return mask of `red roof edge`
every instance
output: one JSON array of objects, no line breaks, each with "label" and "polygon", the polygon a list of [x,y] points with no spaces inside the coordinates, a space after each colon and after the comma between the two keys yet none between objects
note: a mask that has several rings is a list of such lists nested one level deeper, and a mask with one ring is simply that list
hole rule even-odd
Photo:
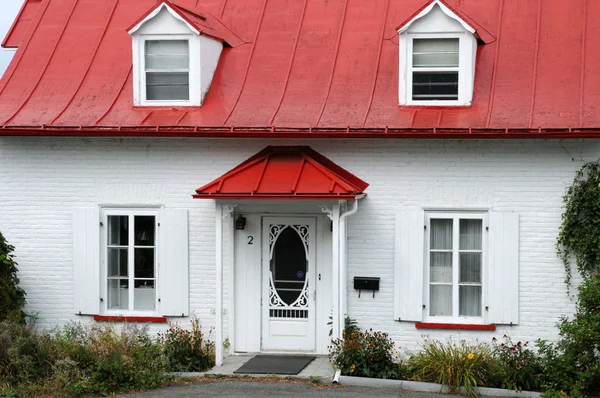
[{"label": "red roof edge", "polygon": [[[25,0],[22,5],[18,13],[6,35],[0,46],[4,48],[17,48],[21,41],[22,41],[23,37],[12,38],[17,26],[19,22],[25,22],[21,19],[26,8],[32,4],[39,5],[43,0]],[[22,31],[22,37],[26,29]]]},{"label": "red roof edge", "polygon": [[[364,195],[363,191],[367,188],[369,184],[307,146],[269,146],[244,161],[220,177],[197,189],[193,199],[226,199],[283,200],[341,200],[356,199]],[[319,187],[310,192],[297,192],[295,187],[303,175],[305,162],[309,162],[320,172],[322,176],[330,180],[329,188],[324,189],[321,182]],[[271,158],[280,156],[284,163],[276,163],[270,167],[278,167],[285,163],[289,166],[299,164],[298,173],[291,176],[287,167],[283,169],[288,171],[277,174],[267,173],[269,177],[265,177],[265,170]],[[256,179],[251,190],[246,180],[236,187],[232,181],[225,190],[222,189],[227,180],[250,170],[250,174]],[[342,188],[344,192],[335,192],[331,189],[334,185]],[[282,184],[294,187],[289,190],[281,188]],[[275,182],[278,187],[274,192],[271,183]],[[266,181],[270,189],[261,188]],[[272,181],[264,180],[271,177]],[[237,184],[241,183],[239,176]]]},{"label": "red roof edge", "polygon": [[432,4],[438,2],[442,4],[450,10],[475,30],[476,37],[480,39],[483,43],[488,44],[492,43],[496,40],[495,36],[494,36],[474,20],[470,17],[464,13],[456,9],[451,6],[444,0],[430,0],[421,7],[396,28],[396,32],[402,28],[416,17],[420,13],[426,8]]},{"label": "red roof edge", "polygon": [[0,126],[0,136],[89,137],[131,137],[202,138],[256,138],[285,139],[289,138],[300,139],[339,138],[358,139],[383,138],[406,139],[459,139],[463,140],[480,139],[539,139],[600,138],[600,127],[586,128],[570,128],[566,127],[546,128],[330,128],[326,127],[312,128],[238,127],[217,126],[213,127],[187,126],[43,126]]},{"label": "red roof edge", "polygon": [[[220,29],[216,29],[207,25],[203,26],[197,21],[194,19],[199,19],[209,23],[208,18],[193,11],[179,5],[169,0],[161,0],[139,18],[130,26],[126,29],[127,33],[135,27],[153,12],[164,4],[170,8],[189,24],[202,34],[215,38],[224,42],[231,47],[235,47],[245,43],[217,18],[211,14],[210,15],[211,22],[219,24]],[[206,30],[208,26],[210,31]]]}]

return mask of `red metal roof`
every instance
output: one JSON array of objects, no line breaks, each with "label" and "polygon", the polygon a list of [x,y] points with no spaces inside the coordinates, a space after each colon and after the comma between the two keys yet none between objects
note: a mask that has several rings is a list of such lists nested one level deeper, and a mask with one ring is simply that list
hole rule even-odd
[{"label": "red metal roof", "polygon": [[129,32],[141,22],[145,19],[155,10],[163,4],[167,5],[171,9],[200,33],[213,37],[222,41],[231,47],[235,47],[243,44],[243,41],[224,25],[220,20],[209,13],[200,11],[199,9],[193,11],[167,0],[163,0],[150,9],[134,23],[126,29]]},{"label": "red metal roof", "polygon": [[133,108],[131,41],[126,29],[158,3],[154,0],[42,0],[17,52],[0,83],[0,127],[0,134],[61,135],[125,135],[204,136],[248,133],[252,136],[278,136],[278,132],[305,137],[310,132],[327,131],[330,136],[402,136],[423,138],[582,137],[600,136],[600,74],[596,72],[600,59],[594,38],[600,36],[600,2],[581,0],[444,0],[453,10],[480,33],[485,30],[497,39],[478,48],[473,105],[469,107],[398,107],[398,38],[395,29],[430,2],[426,0],[293,0],[279,1],[257,0],[177,0],[178,5],[197,14],[210,13],[245,43],[224,51],[202,108]]},{"label": "red metal roof", "polygon": [[203,199],[287,199],[324,200],[353,199],[362,194],[369,184],[359,178],[307,146],[269,146],[214,181],[196,190],[194,198]]}]

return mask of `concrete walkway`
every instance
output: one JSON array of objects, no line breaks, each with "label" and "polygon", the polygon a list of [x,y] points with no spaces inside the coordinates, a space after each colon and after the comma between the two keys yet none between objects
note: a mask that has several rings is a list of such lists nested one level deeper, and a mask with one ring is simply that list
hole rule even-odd
[{"label": "concrete walkway", "polygon": [[[322,381],[331,382],[335,372],[334,368],[329,363],[327,356],[318,356],[310,363],[297,375],[290,376],[288,375],[276,375],[276,376],[300,378],[307,379],[318,378]],[[242,376],[244,374],[234,374],[234,371],[256,355],[237,355],[227,357],[224,360],[223,366],[216,366],[204,374],[209,375]],[[251,377],[258,377],[273,376],[273,374],[267,375],[252,374]]]},{"label": "concrete walkway", "polygon": [[193,384],[173,386],[156,390],[125,395],[119,397],[144,398],[175,397],[222,397],[241,398],[250,397],[263,398],[267,396],[284,397],[311,397],[334,398],[362,398],[366,397],[373,398],[393,397],[410,398],[438,398],[442,397],[449,398],[453,396],[439,394],[411,392],[388,388],[370,387],[361,387],[325,384],[315,384],[305,381],[281,379],[277,381],[270,380],[265,382],[254,379],[254,381],[241,380],[221,380],[211,377],[200,378]]}]

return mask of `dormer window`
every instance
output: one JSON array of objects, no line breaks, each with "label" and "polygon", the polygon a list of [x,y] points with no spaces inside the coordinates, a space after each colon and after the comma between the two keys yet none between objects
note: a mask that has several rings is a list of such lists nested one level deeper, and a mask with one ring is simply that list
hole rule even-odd
[{"label": "dormer window", "polygon": [[145,88],[144,98],[148,101],[190,101],[190,61],[189,40],[145,40],[144,50]]},{"label": "dormer window", "polygon": [[132,36],[133,50],[133,101],[135,106],[201,106],[212,82],[224,45],[233,47],[244,43],[211,14],[185,8],[168,0],[164,0],[141,17],[127,32]]},{"label": "dormer window", "polygon": [[494,41],[491,35],[471,21],[467,23],[464,15],[461,17],[441,0],[434,0],[413,18],[409,20],[398,28],[400,39],[399,86],[399,105],[441,106],[470,106],[473,98],[475,67],[478,39],[484,42]]}]

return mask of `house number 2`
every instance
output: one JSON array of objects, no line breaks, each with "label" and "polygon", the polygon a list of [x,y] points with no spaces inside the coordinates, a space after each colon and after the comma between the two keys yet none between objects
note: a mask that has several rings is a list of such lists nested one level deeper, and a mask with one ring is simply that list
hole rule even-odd
[{"label": "house number 2", "polygon": [[253,245],[253,238],[254,240],[253,236],[248,236],[248,245]]}]

